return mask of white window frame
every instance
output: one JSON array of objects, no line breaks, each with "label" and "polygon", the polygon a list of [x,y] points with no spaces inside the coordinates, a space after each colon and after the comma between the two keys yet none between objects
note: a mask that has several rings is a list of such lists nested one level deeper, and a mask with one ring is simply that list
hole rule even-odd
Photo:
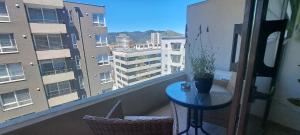
[{"label": "white window frame", "polygon": [[[60,73],[69,72],[65,70],[68,70],[67,62],[65,58],[58,58],[56,59],[40,60],[43,61],[51,61],[52,67],[53,67],[53,71],[51,72],[55,72],[53,74],[49,73],[51,74],[47,74],[46,73],[48,72],[42,71],[43,69],[41,67],[43,64],[40,62],[39,61],[39,65],[41,72],[42,73],[46,74],[47,75],[42,75],[44,76],[51,75],[59,74]],[[63,59],[64,61],[64,63],[65,69],[63,69],[64,71],[59,70],[55,70],[54,64],[54,60],[57,60],[58,59]]]},{"label": "white window frame", "polygon": [[[181,49],[182,43],[177,42],[174,42],[170,43],[170,44],[172,51],[180,51]],[[178,45],[179,43],[179,49],[175,48],[172,48],[176,45]]]},{"label": "white window frame", "polygon": [[[15,38],[14,37],[12,33],[5,33],[10,36],[9,37],[9,38],[11,46],[9,47],[2,47],[0,44],[0,54],[15,53],[19,52],[18,49]],[[6,48],[16,48],[16,51],[7,52],[3,52],[3,48],[4,50]],[[2,35],[1,32],[0,35]],[[4,33],[3,35],[5,35]]]},{"label": "white window frame", "polygon": [[39,35],[46,36],[47,40],[47,45],[49,50],[52,50],[51,47],[49,39],[49,35],[59,35],[60,36],[61,48],[64,49],[64,47],[62,39],[62,35],[60,34],[33,34],[33,38],[34,44],[37,50],[36,40],[35,36]]},{"label": "white window frame", "polygon": [[[7,111],[22,107],[30,105],[34,104],[33,103],[32,98],[29,90],[27,89],[21,89],[23,90],[27,90],[29,95],[30,99],[23,101],[22,102],[28,101],[32,101],[31,102],[26,104],[20,105],[21,102],[19,100],[18,102],[18,100],[16,92],[21,90],[14,91],[12,92],[4,93],[0,94],[0,100],[1,106],[3,111]],[[9,94],[7,93],[12,93],[14,94],[15,102],[7,104],[5,104],[1,101],[3,101],[2,96],[4,94]],[[4,109],[4,106],[8,106],[13,104],[17,104],[17,105],[16,107],[12,107],[10,108]]]},{"label": "white window frame", "polygon": [[[69,94],[73,92],[70,81],[61,81],[64,82],[68,82],[68,84],[69,88],[68,86],[69,92],[68,93],[62,94],[61,95],[62,91],[67,90],[65,89],[61,89],[59,88],[59,84],[57,84],[62,82],[52,83],[55,84],[56,84],[57,88],[57,89],[58,90],[49,92],[49,91],[46,86],[46,91],[47,97],[48,99],[61,96],[64,95]],[[51,97],[49,97],[49,93],[52,93],[57,91],[58,93],[59,94]],[[51,84],[46,84],[49,85]]]},{"label": "white window frame", "polygon": [[72,13],[73,11],[72,10],[68,10],[68,15],[69,23],[70,25],[74,25],[73,18],[72,17]]},{"label": "white window frame", "polygon": [[80,60],[81,59],[79,55],[75,55],[75,61],[76,67],[77,69],[81,69],[81,65]]},{"label": "white window frame", "polygon": [[[108,46],[108,39],[107,39],[107,35],[95,35],[96,47],[103,47],[103,46]],[[99,36],[99,39],[100,41],[97,41],[97,36]],[[104,37],[105,36],[105,39],[102,39],[102,37]],[[105,40],[105,41],[104,40]],[[103,41],[104,41],[104,42]]]},{"label": "white window frame", "polygon": [[[179,66],[170,66],[171,72],[172,73],[176,73],[181,71],[181,67]],[[171,69],[175,69],[175,71],[173,70]],[[175,72],[172,72],[173,71]]]},{"label": "white window frame", "polygon": [[78,48],[77,39],[76,34],[75,33],[71,33],[71,40],[73,48],[76,49]]},{"label": "white window frame", "polygon": [[[39,23],[48,23],[50,22],[45,22],[44,11],[42,10],[47,9],[51,9],[49,8],[39,8],[31,7],[27,7],[27,13],[28,11],[27,17],[28,15],[29,22],[32,22],[32,19],[30,17],[29,8],[38,9],[40,9],[42,13],[42,19],[43,17],[42,22],[38,22]],[[57,11],[56,9],[53,9],[51,10],[55,10],[56,20],[57,21],[53,23],[59,23]],[[37,22],[33,22],[36,23],[37,23]]]},{"label": "white window frame", "polygon": [[[172,63],[176,63],[177,64],[182,62],[180,62],[181,60],[181,55],[171,54],[170,59],[171,57],[171,61]],[[173,59],[172,58],[177,57],[179,56],[179,61],[178,62],[174,61],[175,60],[178,60],[176,59],[173,60]],[[172,57],[173,56],[175,57]]]},{"label": "white window frame", "polygon": [[[98,66],[110,65],[111,60],[110,59],[111,56],[107,55],[99,55],[98,54],[97,59]],[[107,60],[104,60],[104,57],[107,57]],[[98,58],[101,57],[101,58],[99,61]]]},{"label": "white window frame", "polygon": [[[110,71],[106,72],[103,72],[99,74],[100,82],[102,84],[112,82],[112,76]],[[105,78],[102,79],[101,76],[101,74],[104,74]],[[109,73],[109,77],[106,76],[107,73]]]},{"label": "white window frame", "polygon": [[[92,16],[92,21],[94,26],[99,27],[106,27],[106,21],[105,17],[103,13],[93,13]],[[103,16],[103,25],[101,22],[98,15],[99,15],[102,14]],[[97,15],[97,22],[94,22],[94,15]]]},{"label": "white window frame", "polygon": [[9,19],[6,21],[1,21],[0,19],[0,22],[11,22],[10,19],[10,18],[7,6],[5,2],[6,1],[2,1],[0,0],[0,2],[3,2],[5,6],[7,14],[6,16],[2,16],[4,15],[0,16],[1,17],[7,17]]},{"label": "white window frame", "polygon": [[[21,68],[22,68],[23,74],[21,75],[15,76],[11,76],[9,75],[8,66],[7,65],[9,64],[0,64],[1,65],[5,65],[6,71],[8,75],[9,76],[3,76],[1,77],[0,75],[0,78],[9,78],[9,81],[0,82],[0,84],[9,83],[13,82],[26,80],[23,67],[21,63],[8,63],[11,64],[20,64]],[[18,77],[19,76],[23,76],[23,78],[21,79],[12,80],[11,78],[14,77]]]},{"label": "white window frame", "polygon": [[83,76],[81,75],[79,76],[78,77],[78,81],[80,89],[84,89],[85,88],[84,83]]}]

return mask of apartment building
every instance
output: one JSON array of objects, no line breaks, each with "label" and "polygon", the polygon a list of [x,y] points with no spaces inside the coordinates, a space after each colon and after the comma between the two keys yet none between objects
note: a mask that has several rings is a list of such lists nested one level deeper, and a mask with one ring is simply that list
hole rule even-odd
[{"label": "apartment building", "polygon": [[155,45],[161,44],[161,37],[160,33],[156,32],[157,33],[151,33],[151,39],[150,40],[151,44],[157,44]]},{"label": "apartment building", "polygon": [[102,91],[106,91],[112,88],[112,84],[107,80],[104,84],[101,78],[103,74],[111,72],[110,59],[110,52],[107,46],[107,41],[106,37],[107,29],[104,16],[105,10],[103,6],[99,6],[68,2],[64,2],[61,0],[26,0],[20,1],[0,0],[0,102],[1,106],[0,111],[0,122],[20,116],[45,110],[49,108],[86,97],[96,95]]},{"label": "apartment building", "polygon": [[120,34],[117,36],[116,37],[116,43],[118,47],[126,47],[124,48],[128,47],[127,48],[132,46],[133,42],[131,38],[126,34],[122,34],[124,33]]},{"label": "apartment building", "polygon": [[161,41],[162,45],[161,44],[162,56],[162,73],[163,75],[175,73],[180,71],[184,69],[185,61],[185,44],[186,40],[185,37],[163,37]]},{"label": "apartment building", "polygon": [[67,26],[67,30],[71,39],[69,41],[71,53],[76,68],[74,71],[78,81],[79,85],[77,88],[80,89],[80,96],[85,97],[94,96],[103,93],[103,92],[112,90],[113,84],[113,80],[110,78],[105,78],[104,74],[111,74],[112,70],[111,62],[112,58],[111,56],[112,54],[107,41],[107,27],[105,19],[105,10],[104,6],[92,5],[70,2],[64,2],[64,5],[67,11],[66,12],[68,15],[66,19],[68,21]]},{"label": "apartment building", "polygon": [[117,48],[113,50],[114,62],[114,72],[116,82],[115,82],[117,87],[120,88],[130,85],[137,84],[137,83],[152,79],[160,76],[161,74],[161,51],[160,49],[148,48],[141,49],[131,48]]}]

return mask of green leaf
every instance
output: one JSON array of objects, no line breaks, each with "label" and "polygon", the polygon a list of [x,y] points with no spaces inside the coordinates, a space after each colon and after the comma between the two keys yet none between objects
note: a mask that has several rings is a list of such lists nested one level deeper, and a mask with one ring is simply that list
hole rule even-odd
[{"label": "green leaf", "polygon": [[292,104],[296,106],[300,107],[300,98],[288,98],[287,100]]}]

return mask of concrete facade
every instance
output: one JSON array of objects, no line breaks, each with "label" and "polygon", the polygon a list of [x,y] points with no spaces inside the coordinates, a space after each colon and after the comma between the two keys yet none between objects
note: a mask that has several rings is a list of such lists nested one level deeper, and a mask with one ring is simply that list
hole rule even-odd
[{"label": "concrete facade", "polygon": [[[97,58],[98,55],[110,55],[111,53],[106,44],[102,46],[96,45],[96,39],[95,35],[99,35],[103,36],[107,33],[107,29],[104,16],[105,10],[103,6],[91,5],[68,2],[63,2],[63,0],[45,0],[41,1],[33,0],[26,0],[22,1],[16,0],[3,0],[1,4],[5,4],[8,17],[0,17],[0,36],[5,36],[10,35],[10,43],[15,45],[16,51],[2,52],[6,48],[0,45],[0,58],[1,74],[6,73],[10,76],[8,81],[4,82],[0,80],[0,122],[28,114],[42,111],[52,107],[83,98],[96,95],[103,90],[112,89],[112,83],[100,84],[100,73],[112,70],[110,64],[99,66]],[[20,95],[20,90],[25,90],[26,99],[28,99],[27,104],[22,103],[18,97],[18,92]],[[11,79],[14,72],[23,73],[21,79],[15,80]],[[34,11],[36,14],[38,10],[42,11],[42,20],[36,15],[30,13]],[[76,36],[76,48],[73,47],[72,36],[73,32]],[[15,64],[13,68],[9,71],[9,64]],[[55,19],[50,18],[51,23],[47,17],[55,15]],[[98,19],[93,19],[93,14],[97,14]],[[6,79],[3,74],[0,78]],[[51,15],[44,15],[47,13],[51,13]],[[11,104],[17,107],[10,107]],[[60,38],[61,42],[54,42],[59,40]],[[12,97],[15,101],[11,102]],[[96,20],[101,23],[95,23]]]}]

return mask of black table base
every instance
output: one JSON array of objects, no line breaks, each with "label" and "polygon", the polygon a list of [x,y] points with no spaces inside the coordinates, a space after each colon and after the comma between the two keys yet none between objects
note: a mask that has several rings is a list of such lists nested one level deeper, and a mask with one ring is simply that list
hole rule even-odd
[{"label": "black table base", "polygon": [[[191,126],[192,127],[195,129],[195,135],[198,135],[198,129],[200,128],[202,133],[206,134],[204,135],[209,135],[209,133],[208,132],[204,130],[203,125],[203,110],[193,109],[188,108],[187,115],[187,128],[183,131],[177,134],[180,135],[181,135],[185,133],[188,134],[188,132]],[[191,111],[193,111],[193,115],[192,116]],[[200,116],[199,118],[199,113],[198,113],[200,110]]]}]

